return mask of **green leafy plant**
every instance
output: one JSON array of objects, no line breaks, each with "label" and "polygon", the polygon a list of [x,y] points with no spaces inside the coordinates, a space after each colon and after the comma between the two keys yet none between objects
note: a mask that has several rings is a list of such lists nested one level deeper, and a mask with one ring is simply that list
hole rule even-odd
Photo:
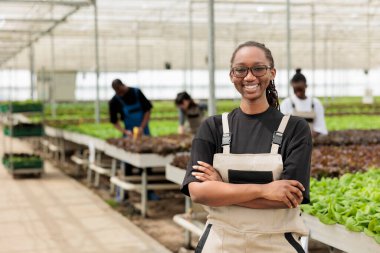
[{"label": "green leafy plant", "polygon": [[354,129],[380,129],[380,117],[377,115],[351,115],[349,116],[342,116],[330,117],[326,117],[326,124],[329,131],[343,130]]},{"label": "green leafy plant", "polygon": [[13,169],[40,168],[43,166],[43,161],[40,157],[36,155],[20,153],[10,154],[9,155],[8,153],[3,155],[2,161],[6,168],[10,168],[13,167]]},{"label": "green leafy plant", "polygon": [[319,218],[322,223],[329,224],[340,224],[345,226],[348,230],[356,232],[363,232],[367,235],[374,238],[376,242],[380,244],[380,169],[372,169],[364,173],[357,173],[353,174],[349,173],[344,175],[340,178],[323,178],[319,181],[315,179],[311,178],[310,187],[310,198],[311,204],[301,206],[303,211]]}]

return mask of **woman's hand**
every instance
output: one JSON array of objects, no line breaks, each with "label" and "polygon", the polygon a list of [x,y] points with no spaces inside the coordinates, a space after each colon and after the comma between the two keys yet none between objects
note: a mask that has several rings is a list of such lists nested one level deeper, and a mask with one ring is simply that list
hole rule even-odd
[{"label": "woman's hand", "polygon": [[196,177],[199,180],[203,182],[208,181],[223,181],[218,171],[214,169],[211,165],[201,161],[196,162],[200,165],[194,165],[193,167],[194,169],[200,171],[198,172],[192,172],[192,175]]},{"label": "woman's hand", "polygon": [[302,191],[306,191],[302,184],[295,180],[277,180],[265,185],[264,184],[263,195],[264,198],[269,200],[280,201],[286,204],[289,208],[296,207],[301,203],[303,198]]}]

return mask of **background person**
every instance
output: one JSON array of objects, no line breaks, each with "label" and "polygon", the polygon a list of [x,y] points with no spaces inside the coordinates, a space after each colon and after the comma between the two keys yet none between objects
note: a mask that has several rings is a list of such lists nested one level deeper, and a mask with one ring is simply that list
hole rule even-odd
[{"label": "background person", "polygon": [[[137,126],[139,130],[138,135],[150,135],[150,131],[148,125],[151,113],[152,105],[150,101],[145,96],[139,88],[129,87],[123,83],[120,79],[115,79],[112,83],[112,87],[116,93],[109,102],[109,109],[110,121],[116,129],[120,131],[125,138],[132,138],[133,134],[133,128]],[[124,163],[125,176],[129,176],[133,174],[133,165],[126,163]],[[158,200],[159,198],[153,191],[148,190],[148,200]],[[147,168],[148,175],[152,174],[152,168]],[[120,124],[120,120],[124,122],[124,128]]]},{"label": "background person", "polygon": [[[109,102],[109,109],[110,121],[115,127],[118,130],[125,136],[132,137],[132,132],[134,127],[139,127],[139,134],[150,135],[149,127],[148,124],[150,117],[152,106],[151,102],[147,99],[140,89],[128,86],[122,83],[121,79],[115,79],[112,83],[112,87],[116,93]],[[120,120],[124,122],[124,128],[119,124]]]},{"label": "background person", "polygon": [[301,69],[296,69],[296,73],[291,80],[291,84],[293,88],[294,94],[290,97],[285,99],[281,104],[280,108],[282,113],[301,117],[305,119],[309,124],[312,131],[313,138],[320,134],[324,135],[328,134],[328,132],[325,121],[324,112],[324,108],[321,102],[317,98],[311,97],[306,96],[306,92],[307,84],[306,77],[301,73]]},{"label": "background person", "polygon": [[[201,123],[205,117],[205,113],[207,109],[207,105],[203,104],[199,104],[195,103],[191,96],[185,91],[177,94],[175,101],[176,106],[179,108],[179,123],[178,134],[182,134],[186,132],[186,130],[191,132],[192,134],[196,133]],[[185,124],[186,120],[189,126],[185,127]]]}]

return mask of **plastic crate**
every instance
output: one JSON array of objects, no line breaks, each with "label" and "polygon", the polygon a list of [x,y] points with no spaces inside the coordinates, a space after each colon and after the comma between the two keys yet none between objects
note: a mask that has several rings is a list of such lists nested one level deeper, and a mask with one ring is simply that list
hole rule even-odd
[{"label": "plastic crate", "polygon": [[[42,103],[26,103],[24,104],[12,104],[12,109],[11,113],[34,112],[42,112],[43,108],[43,107]],[[2,112],[6,112],[10,111],[10,105],[8,104],[1,104],[0,107],[0,111]]]},{"label": "plastic crate", "polygon": [[9,126],[6,126],[3,131],[6,136],[19,137],[34,137],[41,136],[45,133],[41,124],[37,124],[35,125],[31,125],[27,127],[23,126],[24,125],[19,126],[15,126],[14,125],[13,130],[11,135],[11,130]]},{"label": "plastic crate", "polygon": [[[24,156],[23,160],[14,161],[13,164],[13,168],[14,170],[21,169],[39,169],[43,167],[43,160],[40,158],[35,158],[35,157],[31,159],[29,158],[25,158]],[[11,165],[11,162],[9,157],[5,158],[4,157],[2,162],[7,169],[10,169]],[[15,157],[17,157],[17,155],[12,156]]]}]

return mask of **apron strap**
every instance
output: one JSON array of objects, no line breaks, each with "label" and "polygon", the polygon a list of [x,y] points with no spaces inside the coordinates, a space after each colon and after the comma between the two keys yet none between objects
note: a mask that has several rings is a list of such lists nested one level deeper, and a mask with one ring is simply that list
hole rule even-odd
[{"label": "apron strap", "polygon": [[296,110],[294,101],[293,100],[291,97],[289,97],[293,110]]},{"label": "apron strap", "polygon": [[223,153],[225,154],[229,154],[230,152],[230,143],[231,139],[230,137],[231,135],[229,130],[228,117],[228,112],[227,114],[226,112],[222,114],[222,120],[223,130],[222,143]]},{"label": "apron strap", "polygon": [[[134,91],[136,98],[136,102],[137,100],[136,105],[137,103],[140,107],[140,103],[141,104],[139,99],[140,99],[139,93],[138,92],[138,88],[128,87]],[[116,95],[117,100],[123,105],[121,106],[125,106],[127,104],[122,100],[124,99],[120,96]]]},{"label": "apron strap", "polygon": [[136,98],[137,103],[136,101],[136,103],[141,107],[140,98],[139,94],[138,90],[139,92],[138,88],[133,88]]},{"label": "apron strap", "polygon": [[284,132],[290,117],[289,115],[284,115],[278,128],[278,130],[273,133],[273,136],[271,150],[270,154],[278,154],[279,147],[281,146],[283,134]]},{"label": "apron strap", "polygon": [[117,95],[115,96],[117,100],[121,103],[122,107],[124,107],[126,105],[122,98],[123,97],[121,97]]}]

